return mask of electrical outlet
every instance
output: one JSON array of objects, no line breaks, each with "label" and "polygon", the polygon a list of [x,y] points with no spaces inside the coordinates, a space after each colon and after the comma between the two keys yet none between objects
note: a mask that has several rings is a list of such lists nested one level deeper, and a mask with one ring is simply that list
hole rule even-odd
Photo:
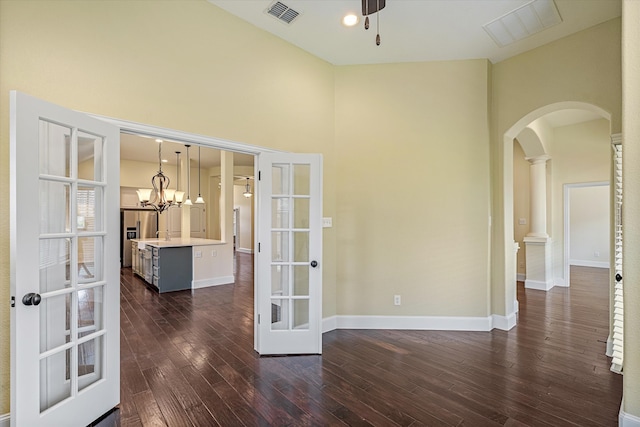
[{"label": "electrical outlet", "polygon": [[200,251],[195,251],[195,258],[201,258],[202,256],[202,252]]},{"label": "electrical outlet", "polygon": [[212,250],[211,255],[213,257],[217,257],[217,250]]},{"label": "electrical outlet", "polygon": [[401,295],[394,295],[394,305],[398,306],[401,305]]},{"label": "electrical outlet", "polygon": [[599,251],[595,251],[594,253],[594,257],[600,257],[600,253]]}]

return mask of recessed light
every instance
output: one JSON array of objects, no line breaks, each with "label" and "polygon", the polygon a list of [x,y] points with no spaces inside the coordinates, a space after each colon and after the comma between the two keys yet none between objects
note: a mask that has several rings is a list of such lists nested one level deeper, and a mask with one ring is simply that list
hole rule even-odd
[{"label": "recessed light", "polygon": [[162,159],[162,163],[166,163],[169,161],[166,159]]},{"label": "recessed light", "polygon": [[342,21],[343,25],[347,26],[348,27],[354,26],[359,23],[359,18],[357,15],[353,14],[348,14],[343,17]]},{"label": "recessed light", "polygon": [[155,139],[155,142],[160,143],[164,141],[161,139]]}]

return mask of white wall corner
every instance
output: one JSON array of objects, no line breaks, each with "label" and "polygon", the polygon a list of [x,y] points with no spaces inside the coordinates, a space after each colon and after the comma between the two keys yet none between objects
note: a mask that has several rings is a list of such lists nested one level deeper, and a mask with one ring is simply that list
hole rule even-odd
[{"label": "white wall corner", "polygon": [[10,427],[10,413],[8,413],[0,415],[0,427]]},{"label": "white wall corner", "polygon": [[640,417],[624,412],[622,404],[619,414],[619,427],[640,427]]},{"label": "white wall corner", "polygon": [[511,315],[505,316],[499,315],[495,315],[495,314],[491,316],[492,322],[492,329],[497,329],[507,331],[511,329],[516,326],[517,320],[515,312],[510,314]]},{"label": "white wall corner", "polygon": [[322,319],[322,333],[324,333],[332,331],[336,329],[337,329],[337,316],[333,316],[325,318]]},{"label": "white wall corner", "polygon": [[482,317],[414,316],[336,316],[336,329],[354,329],[409,330],[431,330],[454,331],[490,331],[492,328],[492,317]]}]

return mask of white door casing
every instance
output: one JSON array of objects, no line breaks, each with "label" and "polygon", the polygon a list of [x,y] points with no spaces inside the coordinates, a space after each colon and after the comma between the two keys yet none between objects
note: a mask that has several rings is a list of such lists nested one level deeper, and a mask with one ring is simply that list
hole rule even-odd
[{"label": "white door casing", "polygon": [[119,403],[119,211],[119,127],[17,92],[11,91],[10,181],[10,290],[15,301],[11,311],[11,426],[87,425]]},{"label": "white door casing", "polygon": [[261,355],[284,354],[322,354],[322,331],[321,327],[322,305],[322,156],[317,154],[264,153],[258,156],[258,204],[257,269],[255,290],[257,323],[256,328],[256,349]]}]

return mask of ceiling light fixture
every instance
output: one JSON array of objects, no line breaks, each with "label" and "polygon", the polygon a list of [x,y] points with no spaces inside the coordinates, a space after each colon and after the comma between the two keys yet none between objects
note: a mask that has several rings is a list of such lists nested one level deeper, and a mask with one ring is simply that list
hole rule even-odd
[{"label": "ceiling light fixture", "polygon": [[190,198],[190,176],[191,174],[189,150],[190,145],[185,145],[187,152],[186,156],[187,156],[186,162],[187,168],[187,198],[184,202],[184,205],[188,205],[188,206],[192,205],[192,202]]},{"label": "ceiling light fixture", "polygon": [[249,179],[247,176],[246,181],[246,183],[245,190],[243,194],[244,197],[248,198],[252,197],[253,194],[252,194],[249,183]]},{"label": "ceiling light fixture", "polygon": [[342,20],[343,25],[350,27],[357,25],[359,21],[359,17],[357,15],[353,14],[349,14],[345,15]]},{"label": "ceiling light fixture", "polygon": [[199,145],[198,150],[198,196],[195,202],[197,204],[204,204],[205,202],[201,195],[201,189],[200,184],[201,178],[201,174],[200,170],[201,166],[201,158],[200,156],[201,148]]},{"label": "ceiling light fixture", "polygon": [[362,13],[365,18],[364,28],[367,30],[369,29],[369,15],[376,13],[377,23],[376,45],[378,46],[381,44],[380,31],[379,32],[380,26],[379,13],[386,5],[386,0],[362,0]]},{"label": "ceiling light fixture", "polygon": [[[154,189],[138,189],[137,194],[142,207],[150,206],[160,214],[174,204],[175,190],[171,190],[168,188],[170,184],[170,180],[162,171],[162,154],[161,150],[162,144],[162,140],[155,140],[159,142],[158,149],[158,153],[159,171],[152,177],[151,182]],[[153,199],[150,197],[153,191]]]}]

